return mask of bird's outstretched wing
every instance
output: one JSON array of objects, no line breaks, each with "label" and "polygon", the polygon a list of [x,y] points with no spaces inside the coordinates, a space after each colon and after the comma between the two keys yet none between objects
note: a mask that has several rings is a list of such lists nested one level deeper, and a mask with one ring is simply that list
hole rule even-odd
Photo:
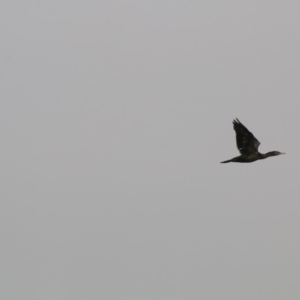
[{"label": "bird's outstretched wing", "polygon": [[234,129],[236,133],[236,139],[237,147],[241,154],[244,155],[249,155],[249,154],[258,152],[258,148],[260,144],[260,143],[248,129],[237,119],[232,121],[234,122],[233,123]]}]

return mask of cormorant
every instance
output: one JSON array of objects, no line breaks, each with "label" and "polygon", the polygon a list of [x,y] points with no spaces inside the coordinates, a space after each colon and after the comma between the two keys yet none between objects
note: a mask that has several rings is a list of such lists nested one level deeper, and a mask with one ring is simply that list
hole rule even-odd
[{"label": "cormorant", "polygon": [[231,159],[220,163],[236,162],[245,163],[253,162],[257,160],[264,159],[271,156],[276,156],[282,154],[286,154],[276,151],[269,152],[265,154],[258,153],[258,148],[260,143],[248,129],[237,119],[233,121],[233,126],[236,133],[236,139],[237,147],[241,154],[240,156]]}]

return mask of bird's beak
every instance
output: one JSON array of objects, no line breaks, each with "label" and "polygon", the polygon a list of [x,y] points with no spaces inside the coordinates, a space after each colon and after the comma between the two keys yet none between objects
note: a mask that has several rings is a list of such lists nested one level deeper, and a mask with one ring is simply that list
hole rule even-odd
[{"label": "bird's beak", "polygon": [[281,152],[280,154],[287,154],[282,152]]}]

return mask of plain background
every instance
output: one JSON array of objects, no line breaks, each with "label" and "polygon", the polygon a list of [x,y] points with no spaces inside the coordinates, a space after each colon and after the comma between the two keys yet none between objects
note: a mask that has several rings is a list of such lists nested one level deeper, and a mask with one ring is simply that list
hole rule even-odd
[{"label": "plain background", "polygon": [[[138,300],[159,299],[298,300],[300,296],[299,179],[300,162],[299,121],[300,35],[299,1],[125,1],[33,1],[1,0],[0,5],[0,60],[1,68],[0,131],[1,137],[0,298],[7,300],[17,299],[40,300],[119,299]],[[220,162],[238,155],[232,123],[237,116],[261,142],[261,153],[277,150],[288,154],[249,164],[220,164]]]}]

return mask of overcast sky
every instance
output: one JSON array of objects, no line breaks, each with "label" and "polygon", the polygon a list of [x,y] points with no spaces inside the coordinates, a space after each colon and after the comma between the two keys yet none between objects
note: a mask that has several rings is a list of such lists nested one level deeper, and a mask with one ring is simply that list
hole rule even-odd
[{"label": "overcast sky", "polygon": [[[300,296],[300,201],[299,173],[300,169],[299,115],[300,105],[300,5],[298,1],[178,1],[172,0],[150,1],[70,1],[64,0],[42,1],[1,0],[0,5],[0,112],[1,156],[0,223],[1,247],[0,298],[7,300],[90,300],[183,300],[201,299],[210,300],[298,300]],[[248,164],[219,164],[238,155],[232,123],[234,117],[239,118],[261,143],[261,153],[277,150],[288,154]]]}]

